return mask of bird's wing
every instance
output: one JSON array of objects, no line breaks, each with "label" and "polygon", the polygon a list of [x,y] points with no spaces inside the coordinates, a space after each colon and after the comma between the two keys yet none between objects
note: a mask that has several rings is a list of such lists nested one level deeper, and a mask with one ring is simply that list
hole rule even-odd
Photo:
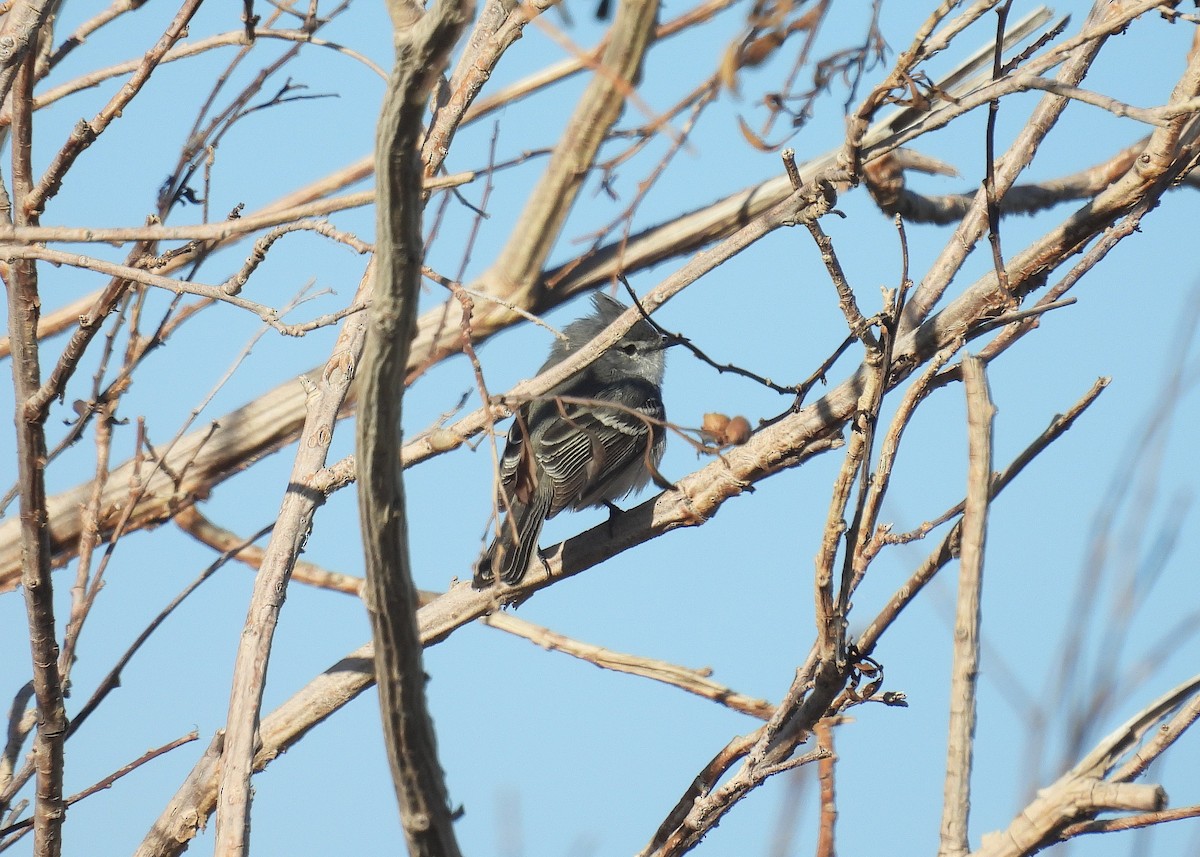
[{"label": "bird's wing", "polygon": [[537,485],[538,477],[537,462],[526,440],[531,412],[531,408],[528,404],[518,409],[508,433],[506,444],[500,462],[500,490],[524,505],[530,504]]},{"label": "bird's wing", "polygon": [[534,447],[538,466],[550,476],[555,489],[548,516],[552,516],[564,508],[594,505],[609,499],[608,488],[634,460],[651,457],[653,448],[662,435],[663,408],[656,386],[640,379],[631,379],[590,390],[578,389],[561,393],[582,401],[569,402],[553,399],[540,403],[540,407],[552,409],[555,419],[547,419]]}]

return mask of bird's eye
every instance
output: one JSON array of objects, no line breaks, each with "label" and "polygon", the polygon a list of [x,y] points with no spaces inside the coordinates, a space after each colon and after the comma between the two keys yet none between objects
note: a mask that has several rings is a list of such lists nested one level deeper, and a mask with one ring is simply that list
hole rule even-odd
[{"label": "bird's eye", "polygon": [[636,344],[632,343],[625,343],[620,346],[620,350],[626,354],[632,356],[637,352],[637,348]]}]

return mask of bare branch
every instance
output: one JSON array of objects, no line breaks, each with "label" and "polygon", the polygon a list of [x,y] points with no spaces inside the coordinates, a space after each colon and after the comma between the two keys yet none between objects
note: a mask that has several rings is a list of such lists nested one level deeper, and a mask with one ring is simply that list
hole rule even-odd
[{"label": "bare branch", "polygon": [[835,836],[837,816],[835,777],[837,757],[834,751],[834,733],[828,718],[818,721],[815,727],[816,738],[819,746],[831,754],[818,762],[819,795],[820,803],[818,838],[814,853],[818,857],[836,857]]},{"label": "bare branch", "polygon": [[[20,513],[21,578],[27,614],[38,725],[34,748],[37,782],[36,804],[34,810],[34,854],[38,857],[58,857],[62,849],[64,736],[66,723],[55,620],[45,493],[46,442],[42,415],[27,409],[41,382],[36,330],[40,304],[37,266],[30,260],[14,265],[6,279],[9,328],[13,351],[14,404]],[[12,142],[13,212],[16,225],[37,225],[37,211],[28,204],[33,190],[30,157],[33,143],[30,101],[37,53],[26,51],[16,68],[16,82],[11,92],[15,111]],[[31,10],[23,3],[17,7],[22,15]],[[1,82],[10,69],[0,69]]]},{"label": "bare branch", "polygon": [[[91,786],[67,798],[64,803],[69,806],[100,791],[111,788],[117,781],[129,773],[172,750],[198,739],[198,733],[193,731],[164,745],[152,749]],[[32,826],[32,820],[25,820],[0,829],[0,838]]]},{"label": "bare branch", "polygon": [[1174,724],[1194,718],[1194,712],[1200,708],[1200,680],[1199,676],[1186,681],[1151,703],[1098,743],[1078,764],[1049,786],[1039,791],[1037,797],[1024,807],[1005,830],[984,835],[981,849],[973,853],[973,857],[1023,857],[1060,838],[1059,831],[1074,823],[1090,821],[1097,813],[1108,811],[1159,812],[1165,807],[1166,795],[1161,786],[1132,784],[1112,774],[1120,758],[1132,753],[1135,757],[1153,743],[1155,728],[1164,718],[1174,713]]},{"label": "bare branch", "polygon": [[[870,655],[883,633],[940,569],[960,552],[962,523],[958,522],[940,544],[892,597],[884,608],[860,635],[856,644],[859,652]],[[1107,386],[1110,379],[1102,378],[1077,402],[1063,414],[1056,415],[1049,425],[993,482],[991,492],[993,499],[1039,454],[1072,427],[1074,423],[1095,401]],[[898,537],[882,536],[885,541],[903,542],[922,537],[934,528],[930,525],[922,528],[918,533]],[[946,520],[960,513],[965,503],[956,506],[953,515],[941,516]]]},{"label": "bare branch", "polygon": [[[285,335],[301,335],[309,329],[311,324],[322,326],[334,323],[348,315],[362,310],[363,305],[356,304],[305,324],[286,324],[278,320],[280,311],[227,292],[225,286],[213,286],[165,277],[127,266],[77,254],[36,246],[0,246],[0,257],[10,261],[22,259],[41,259],[55,263],[71,265],[122,279],[166,290],[178,294],[189,294],[226,303],[252,313],[275,330]],[[53,393],[43,394],[43,406],[53,398]],[[99,321],[88,318],[89,326]]]},{"label": "bare branch", "polygon": [[955,625],[947,759],[939,855],[961,857],[969,852],[968,823],[970,804],[970,783],[976,719],[976,685],[979,668],[982,578],[988,511],[991,493],[992,425],[995,411],[988,389],[983,360],[968,355],[963,360],[963,375],[967,399],[969,463],[966,507],[964,511],[960,555],[961,568]]},{"label": "bare branch", "polygon": [[[425,13],[391,2],[396,52],[395,64],[384,99],[376,137],[376,204],[377,266],[360,375],[355,447],[359,481],[359,508],[365,554],[367,604],[372,626],[384,738],[408,849],[412,857],[455,857],[459,855],[445,783],[437,755],[435,734],[426,704],[424,672],[416,619],[418,599],[409,564],[407,524],[399,454],[402,397],[417,313],[416,307],[422,268],[422,171],[420,141],[425,101],[437,82],[451,50],[474,12],[473,0],[440,0]],[[244,788],[248,791],[252,746],[243,740]]]},{"label": "bare branch", "polygon": [[698,670],[682,667],[660,660],[614,651],[576,640],[525,620],[509,613],[495,612],[481,619],[487,625],[524,638],[548,651],[559,651],[589,662],[601,668],[647,678],[677,687],[688,692],[716,702],[733,710],[763,720],[769,719],[775,707],[765,700],[750,698],[710,679],[711,669]]},{"label": "bare branch", "polygon": [[[303,388],[308,410],[288,489],[285,493],[256,584],[236,659],[222,763],[220,827],[216,852],[224,856],[243,854],[248,846],[249,780],[255,749],[255,733],[271,642],[290,571],[306,539],[314,515],[323,498],[303,488],[306,477],[324,466],[335,424],[348,392],[353,372],[346,369],[358,364],[365,336],[364,327],[354,322],[343,325],[326,370],[307,381]],[[354,302],[366,299],[369,277],[364,277]]]}]

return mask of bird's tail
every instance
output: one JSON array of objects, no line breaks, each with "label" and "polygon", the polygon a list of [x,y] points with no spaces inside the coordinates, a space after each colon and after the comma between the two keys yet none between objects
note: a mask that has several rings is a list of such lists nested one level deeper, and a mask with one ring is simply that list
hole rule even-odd
[{"label": "bird's tail", "polygon": [[537,546],[543,523],[549,510],[552,491],[535,491],[529,504],[521,503],[513,497],[507,517],[501,521],[499,535],[494,539],[475,567],[474,586],[480,588],[490,585],[498,578],[506,584],[515,586],[523,578],[532,555]]}]

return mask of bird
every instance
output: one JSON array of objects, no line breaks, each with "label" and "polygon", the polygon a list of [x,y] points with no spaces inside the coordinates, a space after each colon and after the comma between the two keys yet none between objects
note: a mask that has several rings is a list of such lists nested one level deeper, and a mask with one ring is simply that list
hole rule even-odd
[{"label": "bird", "polygon": [[[517,410],[499,465],[497,504],[502,515],[497,534],[475,565],[474,586],[481,589],[500,581],[511,586],[523,580],[544,522],[568,508],[575,510],[603,506],[616,511],[614,502],[645,486],[652,478],[661,481],[657,470],[665,445],[665,410],[661,399],[667,341],[645,317],[634,324],[622,338],[587,367]],[[567,325],[538,373],[544,372],[577,352],[626,311],[627,307],[604,292],[595,292],[592,313]]]}]

